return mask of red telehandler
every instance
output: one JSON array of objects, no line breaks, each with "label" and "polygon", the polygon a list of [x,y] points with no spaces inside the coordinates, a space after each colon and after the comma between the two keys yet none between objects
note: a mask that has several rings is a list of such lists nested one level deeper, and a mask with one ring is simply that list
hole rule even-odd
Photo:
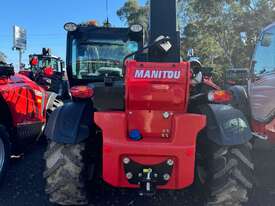
[{"label": "red telehandler", "polygon": [[64,65],[64,61],[59,57],[57,57],[51,54],[51,50],[48,48],[43,48],[41,54],[33,54],[29,55],[30,67],[29,69],[25,69],[20,71],[19,73],[25,75],[34,81],[46,90],[46,91],[53,92],[58,95],[56,97],[62,100],[68,99],[70,98],[68,90],[68,86],[65,73]]},{"label": "red telehandler", "polygon": [[20,74],[15,74],[13,66],[8,64],[2,60],[0,62],[0,183],[3,178],[7,170],[9,160],[11,155],[23,151],[22,149],[34,142],[42,135],[46,122],[47,112],[52,112],[56,106],[57,108],[59,102],[55,98],[55,96],[45,92],[45,90],[25,76]]},{"label": "red telehandler", "polygon": [[71,93],[73,100],[53,112],[47,124],[45,133],[50,142],[45,154],[46,166],[44,175],[47,185],[45,190],[51,202],[63,205],[84,205],[88,203],[87,187],[90,180],[101,178],[111,186],[119,188],[135,188],[141,196],[156,194],[160,190],[181,190],[197,182],[198,188],[204,195],[204,205],[242,205],[248,201],[253,189],[253,173],[254,165],[251,158],[251,131],[245,116],[238,110],[226,103],[230,101],[230,95],[227,91],[209,89],[203,82],[203,71],[193,72],[189,62],[180,62],[180,41],[176,20],[176,0],[150,0],[150,32],[149,43],[145,47],[142,25],[132,25],[128,28],[98,27],[90,24],[78,25],[71,23],[64,24],[68,32],[67,41],[67,70]]},{"label": "red telehandler", "polygon": [[248,88],[246,90],[244,87],[238,86],[231,87],[229,90],[233,93],[233,98],[232,105],[240,110],[245,114],[250,121],[254,136],[258,138],[267,140],[274,144],[275,142],[275,119],[274,121],[275,113],[275,100],[274,96],[275,92],[275,58],[274,54],[275,50],[275,22],[262,30],[259,36],[252,59],[248,84]]}]

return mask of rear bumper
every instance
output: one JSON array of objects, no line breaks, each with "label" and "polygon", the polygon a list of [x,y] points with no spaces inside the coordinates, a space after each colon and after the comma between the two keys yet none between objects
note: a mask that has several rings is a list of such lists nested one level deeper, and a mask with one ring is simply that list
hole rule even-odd
[{"label": "rear bumper", "polygon": [[160,189],[182,189],[192,184],[194,179],[195,158],[196,142],[197,135],[200,130],[205,127],[206,121],[205,116],[193,114],[175,114],[173,117],[172,136],[170,140],[159,139],[147,141],[146,139],[138,141],[132,141],[127,136],[127,116],[125,112],[95,112],[95,122],[103,130],[103,177],[104,181],[115,187],[120,187],[137,188],[139,185],[131,184],[129,183],[125,175],[125,171],[123,163],[123,159],[127,157],[142,165],[155,165],[170,159],[174,160],[174,164],[172,174],[167,184],[156,187]]}]

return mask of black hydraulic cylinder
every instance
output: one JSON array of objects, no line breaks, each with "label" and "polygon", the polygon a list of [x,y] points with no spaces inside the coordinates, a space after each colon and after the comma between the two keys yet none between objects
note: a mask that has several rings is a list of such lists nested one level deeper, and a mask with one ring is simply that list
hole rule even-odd
[{"label": "black hydraulic cylinder", "polygon": [[164,36],[168,36],[171,38],[172,48],[168,53],[164,55],[159,53],[153,49],[149,50],[149,62],[180,62],[180,36],[179,32],[177,28],[177,4],[176,0],[150,0],[150,34],[149,39],[150,43],[154,42],[156,38],[162,35]]}]

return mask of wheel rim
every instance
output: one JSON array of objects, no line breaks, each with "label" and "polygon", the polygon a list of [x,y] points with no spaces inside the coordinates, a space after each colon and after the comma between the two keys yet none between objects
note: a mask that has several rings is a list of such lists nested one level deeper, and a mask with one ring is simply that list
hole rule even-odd
[{"label": "wheel rim", "polygon": [[5,149],[3,140],[0,138],[0,173],[2,170],[4,165],[5,157]]}]

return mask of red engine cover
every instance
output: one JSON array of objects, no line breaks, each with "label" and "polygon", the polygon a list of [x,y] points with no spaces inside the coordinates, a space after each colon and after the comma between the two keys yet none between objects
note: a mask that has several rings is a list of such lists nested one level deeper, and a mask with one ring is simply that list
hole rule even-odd
[{"label": "red engine cover", "polygon": [[177,111],[186,111],[189,92],[189,82],[190,72],[189,63],[185,62],[179,63],[165,63],[161,64],[153,63],[145,63],[133,61],[127,62],[126,85],[126,106],[127,110],[142,110],[146,107],[146,110]]},{"label": "red engine cover", "polygon": [[20,125],[24,125],[31,124],[39,122],[44,123],[46,122],[46,115],[45,111],[47,100],[47,95],[45,91],[34,82],[25,76],[20,74],[16,74],[8,78],[1,80],[0,78],[0,97],[6,102],[9,107],[12,116],[13,124],[16,127]]}]

